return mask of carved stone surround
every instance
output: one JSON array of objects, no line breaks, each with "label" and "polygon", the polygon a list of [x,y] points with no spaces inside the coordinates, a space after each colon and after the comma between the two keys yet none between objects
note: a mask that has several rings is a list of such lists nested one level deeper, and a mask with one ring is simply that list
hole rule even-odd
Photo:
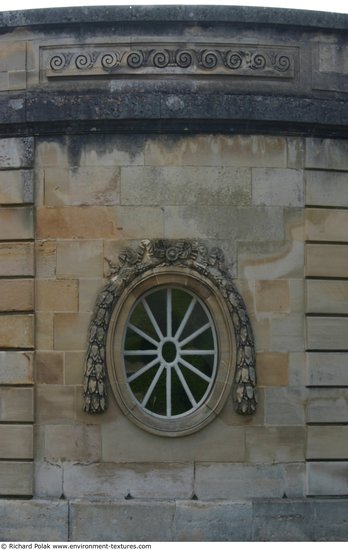
[{"label": "carved stone surround", "polygon": [[103,76],[116,77],[120,75],[159,75],[182,74],[192,76],[198,75],[213,76],[242,76],[284,79],[293,79],[298,65],[298,52],[296,47],[265,46],[238,44],[181,44],[163,43],[143,44],[139,43],[131,46],[123,44],[87,46],[41,47],[41,74],[49,79],[69,77],[82,78],[88,76]]},{"label": "carved stone surround", "polygon": [[112,312],[121,295],[136,278],[158,267],[167,267],[169,275],[171,267],[188,268],[207,278],[222,296],[227,306],[233,327],[236,350],[236,361],[232,394],[235,411],[243,415],[253,414],[256,409],[256,365],[253,332],[243,299],[236,289],[224,261],[224,254],[219,248],[207,249],[202,243],[181,240],[177,241],[161,240],[157,241],[143,240],[137,249],[127,248],[119,255],[119,265],[111,265],[110,280],[99,294],[89,330],[89,340],[86,361],[84,388],[85,403],[84,408],[87,413],[101,413],[107,408],[106,345],[107,335]]}]

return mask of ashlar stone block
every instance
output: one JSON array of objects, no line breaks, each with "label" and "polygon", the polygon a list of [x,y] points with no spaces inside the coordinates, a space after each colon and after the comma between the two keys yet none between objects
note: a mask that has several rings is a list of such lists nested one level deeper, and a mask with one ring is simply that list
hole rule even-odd
[{"label": "ashlar stone block", "polygon": [[307,208],[306,211],[306,238],[310,241],[321,241],[344,242],[348,241],[348,210]]},{"label": "ashlar stone block", "polygon": [[68,278],[68,277],[75,278],[79,277],[86,278],[98,277],[103,275],[103,241],[99,240],[63,240],[57,242],[57,277]]},{"label": "ashlar stone block", "polygon": [[251,205],[251,174],[249,168],[218,167],[184,166],[178,166],[150,167],[124,167],[121,171],[121,204],[130,206],[155,205],[219,205],[223,206],[230,205]]},{"label": "ashlar stone block", "polygon": [[84,205],[105,206],[119,204],[120,169],[111,167],[96,167],[91,166],[87,167],[73,168],[66,169],[51,167],[45,169],[45,202],[46,206],[75,206]]},{"label": "ashlar stone block", "polygon": [[88,329],[91,317],[90,313],[56,313],[54,316],[54,350],[85,350],[87,345]]},{"label": "ashlar stone block", "polygon": [[258,353],[256,360],[257,368],[258,386],[287,386],[288,384],[289,359],[287,353],[269,353],[266,352],[262,353]]},{"label": "ashlar stone block", "polygon": [[327,461],[322,461],[318,462],[308,462],[307,465],[308,487],[308,495],[313,496],[346,496],[348,493],[348,461],[341,461],[337,462]]},{"label": "ashlar stone block", "polygon": [[344,278],[347,276],[348,268],[348,245],[342,244],[306,244],[306,275],[314,277],[340,277]]},{"label": "ashlar stone block", "polygon": [[217,501],[209,502],[201,502],[200,501],[180,501],[176,503],[175,517],[174,522],[175,536],[175,540],[180,542],[189,541],[221,542],[240,541],[250,541],[252,534],[252,525],[250,520],[252,516],[252,505],[251,501],[237,502],[221,502]]},{"label": "ashlar stone block", "polygon": [[348,314],[348,281],[338,280],[306,280],[306,309],[307,313],[336,314]]},{"label": "ashlar stone block", "polygon": [[279,207],[236,207],[231,216],[231,207],[222,206],[218,207],[209,205],[204,207],[188,206],[179,207],[171,206],[165,206],[164,230],[166,238],[195,238],[199,235],[206,239],[218,239],[252,241],[276,241],[284,238],[284,224],[283,209]]},{"label": "ashlar stone block", "polygon": [[121,499],[133,497],[139,499],[159,499],[163,500],[180,499],[190,499],[193,494],[193,486],[194,468],[193,464],[163,463],[144,463],[139,462],[126,464],[108,463],[77,465],[64,465],[64,495],[69,498],[99,499]]},{"label": "ashlar stone block", "polygon": [[33,280],[27,279],[0,279],[0,311],[8,312],[13,311],[29,311],[33,310],[34,304],[34,284]]},{"label": "ashlar stone block", "polygon": [[10,385],[33,384],[33,352],[27,351],[23,352],[9,351],[0,351],[0,385]]},{"label": "ashlar stone block", "polygon": [[69,239],[74,238],[90,239],[101,238],[110,238],[115,237],[118,233],[118,223],[116,213],[114,207],[95,206],[69,206],[65,207],[50,207],[46,208],[40,207],[36,209],[36,226],[37,236],[42,239],[47,238]]},{"label": "ashlar stone block", "polygon": [[301,314],[294,313],[278,319],[273,318],[271,321],[271,341],[272,351],[281,352],[299,352],[304,350],[304,322],[303,315]]},{"label": "ashlar stone block", "polygon": [[273,464],[275,465],[255,464],[208,463],[202,463],[196,464],[195,493],[199,500],[223,499],[234,500],[239,500],[261,498],[281,498],[287,491],[287,496],[291,497],[302,496],[304,481],[302,469],[298,464],[294,464],[296,470],[289,468],[293,464]]},{"label": "ashlar stone block", "polygon": [[255,282],[255,302],[257,311],[263,313],[272,313],[276,314],[288,312],[289,310],[289,282],[284,279],[282,280],[270,280],[272,281],[263,280]]},{"label": "ashlar stone block", "polygon": [[306,180],[306,204],[309,206],[336,206],[341,208],[348,207],[348,172],[342,172],[315,170],[307,170],[305,174]]},{"label": "ashlar stone block", "polygon": [[36,281],[35,293],[36,303],[36,311],[51,311],[58,312],[71,311],[73,312],[78,310],[78,281],[69,279],[65,280],[61,279],[57,280],[50,279],[46,280],[42,279]]},{"label": "ashlar stone block", "polygon": [[0,208],[0,223],[1,239],[5,240],[32,239],[34,236],[33,211],[32,207],[8,207],[6,208]]},{"label": "ashlar stone block", "polygon": [[5,424],[0,424],[0,459],[33,459],[33,425]]},{"label": "ashlar stone block", "polygon": [[286,140],[280,137],[258,136],[244,136],[200,135],[192,137],[172,136],[158,139],[154,138],[147,140],[145,146],[145,165],[164,166],[168,165],[189,166],[221,166],[286,167],[287,155]]},{"label": "ashlar stone block", "polygon": [[67,425],[46,425],[44,431],[44,443],[45,447],[44,454],[44,458],[49,461],[54,460],[66,460],[91,462],[100,460],[101,455],[100,426],[86,425]]},{"label": "ashlar stone block", "polygon": [[307,459],[346,459],[348,455],[348,426],[344,425],[324,425],[322,426],[308,426],[307,451]]},{"label": "ashlar stone block", "polygon": [[[12,461],[0,460],[0,494],[8,497],[13,496],[32,496],[33,492],[33,463],[25,461],[18,462],[11,460]],[[4,525],[4,515],[2,511],[1,514],[2,520],[0,524],[0,540],[8,540],[3,531]],[[0,507],[5,502],[1,498],[0,503]],[[17,527],[18,525],[18,517],[15,517]],[[13,500],[10,502],[19,502]]]},{"label": "ashlar stone block", "polygon": [[30,137],[24,138],[6,138],[0,140],[0,169],[17,168],[24,168],[31,167],[33,163],[34,153],[34,139]]},{"label": "ashlar stone block", "polygon": [[271,388],[265,388],[265,425],[282,426],[300,426],[305,424],[305,406],[307,391],[301,387],[269,387]]},{"label": "ashlar stone block", "polygon": [[77,385],[80,384],[83,379],[85,367],[85,363],[86,353],[87,352],[83,351],[78,352],[64,352],[65,359],[64,366],[64,376],[65,384]]},{"label": "ashlar stone block", "polygon": [[35,326],[36,348],[38,350],[53,350],[54,337],[53,336],[53,322],[54,314],[50,312],[36,312],[35,319]]},{"label": "ashlar stone block", "polygon": [[0,346],[3,348],[34,348],[34,316],[30,314],[22,314],[10,315],[4,314],[0,316]]},{"label": "ashlar stone block", "polygon": [[0,512],[2,519],[0,530],[0,536],[1,540],[12,541],[68,541],[68,503],[63,501],[35,500],[30,501],[12,500],[6,500],[0,501]]},{"label": "ashlar stone block", "polygon": [[305,355],[307,356],[308,376],[308,386],[348,386],[348,353],[340,352],[333,353],[321,352],[309,352]]},{"label": "ashlar stone block", "polygon": [[34,420],[34,401],[33,388],[7,387],[0,387],[0,422],[29,422]]},{"label": "ashlar stone block", "polygon": [[305,164],[306,168],[322,169],[327,170],[348,170],[348,144],[345,140],[341,140],[317,138],[306,138],[306,147]]},{"label": "ashlar stone block", "polygon": [[34,276],[34,245],[30,242],[26,242],[24,243],[0,243],[0,276],[8,277],[9,276]]},{"label": "ashlar stone block", "polygon": [[46,384],[42,385],[37,385],[36,398],[36,422],[46,424],[68,424],[73,422],[75,417],[75,388],[71,386],[67,386],[52,384]]},{"label": "ashlar stone block", "polygon": [[[48,352],[40,351],[36,351],[36,384],[63,384],[64,376],[64,354],[61,352],[46,351]],[[81,374],[80,382],[83,379]]]},{"label": "ashlar stone block", "polygon": [[172,529],[175,511],[175,503],[171,501],[152,502],[150,507],[148,501],[126,501],[120,502],[71,502],[70,507],[70,517],[71,541],[131,541],[153,541],[164,542],[173,540],[173,534]]},{"label": "ashlar stone block", "polygon": [[303,206],[304,202],[304,194],[303,171],[290,169],[264,168],[252,168],[252,203],[255,205],[274,206],[295,207]]},{"label": "ashlar stone block", "polygon": [[26,41],[11,41],[6,43],[6,46],[1,48],[0,59],[0,71],[6,72],[10,70],[17,69],[25,69],[26,65]]},{"label": "ashlar stone block", "polygon": [[7,171],[0,171],[0,204],[4,205],[32,203],[34,199],[34,178],[32,170],[9,170]]},{"label": "ashlar stone block", "polygon": [[121,462],[137,462],[139,458],[139,448],[141,448],[141,454],[142,462],[155,462],[210,461],[243,462],[245,458],[245,436],[243,426],[229,425],[227,420],[220,415],[205,428],[187,437],[179,438],[168,438],[164,446],[162,438],[148,433],[134,425],[123,414],[118,414],[116,420],[101,424],[102,436],[102,460],[110,463],[116,459]]},{"label": "ashlar stone block", "polygon": [[280,426],[282,427],[246,427],[246,462],[263,464],[267,463],[296,462],[304,461],[305,457],[305,439],[306,435],[304,427]]},{"label": "ashlar stone block", "polygon": [[[304,270],[304,243],[299,241],[283,241],[257,242],[251,242],[247,243],[241,242],[238,243],[238,276],[242,278],[260,280],[271,280],[283,278],[302,278]],[[251,219],[249,223],[253,223]]]},{"label": "ashlar stone block", "polygon": [[[332,499],[326,498],[328,499],[316,499],[314,502],[316,521],[315,527],[316,533],[316,540],[321,541],[340,541],[344,542],[347,541],[348,535],[348,518],[347,514],[348,510],[348,502],[346,498],[340,499],[336,498]],[[345,487],[346,491],[345,495],[347,495],[347,476]]]},{"label": "ashlar stone block", "polygon": [[315,423],[344,423],[344,422],[348,423],[348,393],[346,388],[311,388],[308,393],[307,410],[307,421]]},{"label": "ashlar stone block", "polygon": [[344,317],[307,317],[306,321],[307,329],[307,346],[309,350],[331,350],[333,351],[348,350],[348,341],[347,337],[348,331],[348,318]]},{"label": "ashlar stone block", "polygon": [[261,499],[253,502],[253,539],[257,541],[281,542],[310,541],[315,540],[315,514],[313,502],[302,500],[283,500],[274,499],[265,501]]},{"label": "ashlar stone block", "polygon": [[117,235],[123,240],[135,239],[139,240],[144,238],[144,234],[148,238],[163,238],[165,230],[166,213],[163,208],[159,207],[144,206],[140,207],[124,206],[115,207],[117,211],[118,228],[119,232]]},{"label": "ashlar stone block", "polygon": [[38,278],[55,278],[56,273],[57,253],[56,255],[57,246],[56,241],[44,240],[36,240],[35,245],[36,276]]},{"label": "ashlar stone block", "polygon": [[41,498],[54,498],[59,499],[64,496],[63,489],[63,468],[61,464],[55,464],[50,462],[35,460],[35,496]]}]

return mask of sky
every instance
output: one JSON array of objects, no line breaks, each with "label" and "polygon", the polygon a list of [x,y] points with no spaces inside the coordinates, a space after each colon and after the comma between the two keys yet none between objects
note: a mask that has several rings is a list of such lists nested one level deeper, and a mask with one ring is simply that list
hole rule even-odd
[{"label": "sky", "polygon": [[150,5],[179,4],[200,5],[204,4],[225,5],[240,5],[270,7],[276,7],[302,9],[335,12],[348,13],[348,0],[239,0],[165,0],[136,0],[128,2],[124,0],[10,0],[0,0],[0,11],[58,7],[83,6],[91,5],[95,6],[112,5]]}]

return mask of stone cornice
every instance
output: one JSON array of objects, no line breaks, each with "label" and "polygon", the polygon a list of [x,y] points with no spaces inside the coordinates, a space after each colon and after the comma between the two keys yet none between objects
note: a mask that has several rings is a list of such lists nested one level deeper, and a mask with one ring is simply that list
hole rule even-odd
[{"label": "stone cornice", "polygon": [[348,15],[344,14],[306,10],[300,10],[269,8],[262,8],[243,6],[178,6],[117,6],[56,8],[0,12],[0,28],[54,26],[60,25],[64,26],[80,24],[103,24],[134,23],[139,24],[167,22],[177,23],[181,22],[190,24],[195,23],[207,24],[218,23],[233,23],[253,25],[270,25],[344,30],[348,29]]},{"label": "stone cornice", "polygon": [[149,132],[154,133],[164,132],[173,133],[237,133],[290,134],[348,138],[348,101],[335,99],[323,99],[216,93],[194,94],[172,94],[161,92],[109,94],[99,92],[67,93],[61,91],[55,94],[44,92],[28,92],[22,95],[14,94],[0,99],[0,135],[5,136],[14,135],[62,133],[111,131],[131,133]]}]

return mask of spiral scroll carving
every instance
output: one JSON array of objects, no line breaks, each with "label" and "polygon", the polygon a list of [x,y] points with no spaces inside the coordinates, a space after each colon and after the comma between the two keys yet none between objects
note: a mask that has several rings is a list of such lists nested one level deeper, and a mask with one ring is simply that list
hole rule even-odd
[{"label": "spiral scroll carving", "polygon": [[76,68],[82,70],[86,70],[92,68],[93,64],[92,57],[90,54],[86,54],[84,53],[76,56],[75,61]]},{"label": "spiral scroll carving", "polygon": [[175,52],[175,60],[177,65],[181,68],[186,68],[190,67],[193,63],[193,57],[192,53],[188,50],[179,50]]},{"label": "spiral scroll carving", "polygon": [[143,65],[144,61],[144,56],[143,52],[139,50],[140,51],[133,51],[128,55],[127,59],[127,63],[129,67],[134,69],[139,68]]},{"label": "spiral scroll carving", "polygon": [[158,51],[154,54],[153,59],[153,63],[155,67],[159,68],[163,68],[167,67],[170,61],[170,58],[169,53],[166,49],[162,51]]},{"label": "spiral scroll carving", "polygon": [[58,71],[66,67],[67,60],[64,54],[55,54],[50,60],[50,68],[54,71]]},{"label": "spiral scroll carving", "polygon": [[104,69],[109,70],[107,69],[112,69],[120,65],[120,54],[116,51],[114,52],[108,52],[102,55],[101,60],[101,64]]},{"label": "spiral scroll carving", "polygon": [[156,75],[160,72],[177,74],[180,68],[183,74],[204,74],[209,75],[218,74],[225,75],[262,76],[267,77],[290,78],[294,76],[295,58],[285,50],[280,51],[274,47],[264,48],[260,47],[254,48],[215,47],[207,48],[201,47],[183,48],[170,46],[166,47],[150,47],[140,46],[134,49],[121,46],[116,48],[107,50],[99,48],[79,51],[72,53],[72,49],[65,53],[57,52],[47,58],[47,66],[51,76],[63,76],[65,71],[70,71],[66,76],[73,77],[75,72],[86,73],[93,69],[93,76],[101,75],[106,72],[112,77],[113,69],[117,69],[117,73],[132,74],[133,72],[149,74],[152,70]]},{"label": "spiral scroll carving", "polygon": [[288,56],[284,55],[278,55],[277,54],[276,59],[274,66],[276,70],[283,72],[289,70],[291,63],[290,59]]},{"label": "spiral scroll carving", "polygon": [[214,69],[217,65],[219,60],[218,57],[217,52],[210,50],[206,50],[202,52],[201,59],[201,64],[204,68],[209,69]]},{"label": "spiral scroll carving", "polygon": [[231,69],[235,70],[239,69],[242,65],[243,61],[243,58],[241,52],[233,51],[228,51],[226,55],[225,62],[226,66]]}]

